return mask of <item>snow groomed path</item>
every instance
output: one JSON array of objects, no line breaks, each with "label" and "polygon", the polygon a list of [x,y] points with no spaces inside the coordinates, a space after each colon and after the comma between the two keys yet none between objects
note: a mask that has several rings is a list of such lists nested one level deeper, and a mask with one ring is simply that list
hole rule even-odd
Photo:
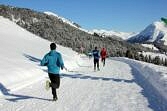
[{"label": "snow groomed path", "polygon": [[107,59],[105,68],[100,63],[100,71],[93,71],[93,65],[92,59],[87,58],[83,57],[85,63],[84,65],[80,64],[79,68],[75,69],[71,72],[66,72],[61,75],[61,84],[58,90],[58,101],[55,102],[51,101],[52,97],[51,90],[47,91],[44,89],[46,79],[48,79],[47,75],[44,79],[43,79],[32,84],[28,86],[18,90],[10,92],[3,85],[3,96],[0,96],[0,111],[164,111],[158,106],[161,105],[157,103],[156,100],[152,100],[152,96],[154,96],[154,92],[149,91],[142,85],[146,84],[140,79],[139,72],[130,65],[124,62],[117,60]]}]

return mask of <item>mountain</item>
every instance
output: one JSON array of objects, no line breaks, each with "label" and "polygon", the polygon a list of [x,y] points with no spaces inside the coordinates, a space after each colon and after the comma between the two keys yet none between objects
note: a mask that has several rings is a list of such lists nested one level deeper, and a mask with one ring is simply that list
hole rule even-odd
[{"label": "mountain", "polygon": [[0,16],[2,16],[9,19],[17,24],[30,32],[43,38],[61,45],[72,48],[75,51],[80,52],[80,48],[84,46],[84,53],[88,53],[89,51],[93,50],[96,45],[99,49],[103,47],[106,47],[109,56],[119,56],[118,53],[120,53],[125,54],[128,49],[130,50],[139,51],[151,51],[151,49],[146,48],[140,45],[132,44],[125,41],[116,39],[117,38],[106,37],[102,37],[98,35],[94,34],[90,34],[90,33],[84,30],[78,25],[76,25],[76,23],[52,13],[44,12],[46,13],[36,11],[29,9],[25,8],[21,8],[10,6],[0,5]]},{"label": "mountain", "polygon": [[160,43],[166,45],[167,45],[167,27],[165,23],[161,21],[156,21],[158,22],[155,22],[146,27],[145,29],[138,34],[129,38],[127,41],[133,43],[152,43],[152,44],[156,43]]},{"label": "mountain", "polygon": [[85,29],[81,28],[81,26],[75,22],[74,22],[70,20],[60,16],[52,12],[47,11],[43,13],[45,13],[45,14],[56,17],[61,21],[70,25],[73,27],[78,28],[78,29],[86,32],[89,33],[89,31]]},{"label": "mountain", "polygon": [[69,24],[74,27],[78,28],[82,27],[78,24],[77,24],[74,22],[65,18],[58,15],[54,13],[48,11],[43,13],[46,13],[44,14],[52,15],[56,17],[66,23]]},{"label": "mountain", "polygon": [[102,37],[112,37],[117,39],[121,39],[125,40],[129,38],[127,37],[129,37],[135,34],[136,33],[128,33],[124,32],[112,31],[113,30],[110,31],[101,29],[101,30],[96,29],[90,30],[83,29],[80,25],[70,20],[60,16],[52,12],[43,12],[46,14],[54,16],[63,21],[63,22],[68,24],[74,27],[79,29],[80,30],[84,31],[90,34],[94,35],[94,33],[95,33]]},{"label": "mountain", "polygon": [[136,33],[131,32],[131,33],[124,32],[120,32],[111,30],[105,30],[101,29],[97,30],[99,29],[95,29],[89,32],[93,34],[95,33],[102,37],[111,37],[115,38],[113,37],[118,38],[125,40],[132,36],[136,34]]}]

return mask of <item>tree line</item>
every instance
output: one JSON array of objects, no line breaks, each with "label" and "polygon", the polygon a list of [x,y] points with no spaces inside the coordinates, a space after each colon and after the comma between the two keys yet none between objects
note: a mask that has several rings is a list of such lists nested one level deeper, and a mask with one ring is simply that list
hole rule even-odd
[{"label": "tree line", "polygon": [[141,53],[136,52],[129,50],[127,50],[126,53],[125,57],[126,57],[137,60],[142,61],[149,63],[152,63],[158,65],[167,66],[167,58],[163,59],[165,58],[160,58],[160,56],[151,57],[151,55],[144,55]]}]

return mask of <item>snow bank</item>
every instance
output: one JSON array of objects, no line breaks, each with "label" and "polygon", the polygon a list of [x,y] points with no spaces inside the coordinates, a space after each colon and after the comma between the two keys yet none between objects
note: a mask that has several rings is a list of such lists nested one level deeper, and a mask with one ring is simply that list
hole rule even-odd
[{"label": "snow bank", "polygon": [[155,64],[151,64],[139,61],[133,60],[126,58],[116,58],[114,59],[123,61],[128,64],[133,68],[137,70],[139,75],[140,76],[141,76],[142,81],[146,83],[147,85],[146,89],[147,88],[148,88],[152,90],[152,89],[154,90],[159,102],[162,104],[163,108],[163,109],[167,109],[167,73],[164,72],[167,72],[167,67],[154,65]]}]

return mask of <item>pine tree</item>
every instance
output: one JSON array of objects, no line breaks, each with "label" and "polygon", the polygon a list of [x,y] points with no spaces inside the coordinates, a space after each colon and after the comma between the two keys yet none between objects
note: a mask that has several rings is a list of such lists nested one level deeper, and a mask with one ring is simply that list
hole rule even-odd
[{"label": "pine tree", "polygon": [[144,61],[144,55],[142,53],[138,56],[140,56],[140,61]]},{"label": "pine tree", "polygon": [[149,62],[148,56],[146,54],[145,58],[145,62]]},{"label": "pine tree", "polygon": [[163,65],[167,66],[167,58],[165,58],[165,64]]},{"label": "pine tree", "polygon": [[160,65],[160,57],[158,56],[157,55],[154,59],[154,64],[159,65]]},{"label": "pine tree", "polygon": [[162,57],[161,61],[161,65],[164,65],[164,59]]},{"label": "pine tree", "polygon": [[133,54],[131,50],[127,50],[126,53],[126,57],[134,59],[132,58],[134,58]]},{"label": "pine tree", "polygon": [[148,60],[149,63],[152,63],[152,60],[151,55],[149,55]]},{"label": "pine tree", "polygon": [[139,60],[139,54],[137,53],[136,52],[134,56],[135,60]]}]

